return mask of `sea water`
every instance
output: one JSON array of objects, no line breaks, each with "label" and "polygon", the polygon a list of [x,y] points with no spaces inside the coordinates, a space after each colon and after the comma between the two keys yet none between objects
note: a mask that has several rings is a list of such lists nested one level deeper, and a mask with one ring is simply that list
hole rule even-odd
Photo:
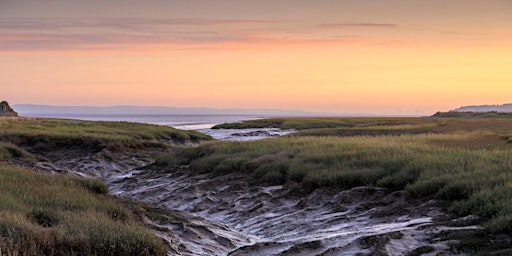
[{"label": "sea water", "polygon": [[50,114],[43,114],[32,113],[23,116],[40,117],[59,118],[100,121],[120,121],[144,123],[154,124],[174,127],[178,129],[194,130],[201,129],[207,129],[212,127],[217,124],[237,122],[244,120],[250,120],[254,119],[265,118],[264,116],[242,115],[163,115],[141,114],[137,115],[123,114]]},{"label": "sea water", "polygon": [[146,123],[173,127],[178,129],[187,130],[195,130],[211,136],[216,139],[225,140],[253,140],[265,138],[272,136],[278,136],[288,134],[292,130],[282,130],[273,128],[263,129],[210,129],[216,125],[226,123],[232,123],[247,120],[253,120],[269,117],[258,115],[161,115],[141,114],[137,115],[121,114],[42,114],[30,113],[23,116],[34,117],[59,118],[98,121],[112,121]]}]

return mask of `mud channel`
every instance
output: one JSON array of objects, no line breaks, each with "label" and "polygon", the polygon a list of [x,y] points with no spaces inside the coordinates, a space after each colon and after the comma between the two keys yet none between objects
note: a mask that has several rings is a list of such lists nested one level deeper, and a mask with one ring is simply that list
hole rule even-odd
[{"label": "mud channel", "polygon": [[164,206],[177,212],[172,222],[151,222],[155,233],[167,241],[171,247],[168,255],[467,255],[453,246],[459,243],[448,234],[461,233],[478,233],[482,229],[475,224],[478,218],[471,216],[459,219],[450,219],[438,201],[409,200],[403,192],[391,192],[375,187],[359,187],[343,191],[331,188],[320,188],[306,195],[297,195],[284,186],[263,186],[255,183],[248,177],[232,174],[215,177],[203,174],[196,174],[185,167],[167,174],[152,168],[153,159],[149,158],[105,151],[81,156],[68,156],[49,162],[40,163],[40,168],[58,172],[69,172],[84,176],[98,177],[106,181],[112,194],[135,199],[157,206]]}]

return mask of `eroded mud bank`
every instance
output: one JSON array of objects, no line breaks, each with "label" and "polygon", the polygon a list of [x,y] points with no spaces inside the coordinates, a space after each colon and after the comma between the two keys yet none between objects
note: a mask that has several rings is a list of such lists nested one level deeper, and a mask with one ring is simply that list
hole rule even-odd
[{"label": "eroded mud bank", "polygon": [[146,167],[152,163],[152,158],[103,152],[81,156],[69,156],[40,165],[44,169],[67,171],[83,175],[102,178],[110,185],[111,193],[176,210],[174,216],[160,219],[147,220],[157,234],[168,241],[172,248],[169,255],[401,255],[464,255],[452,244],[456,244],[454,232],[477,233],[482,231],[476,224],[477,218],[470,217],[453,221],[444,213],[438,202],[407,199],[403,192],[389,192],[380,188],[360,187],[342,191],[331,188],[318,189],[307,195],[297,195],[284,186],[267,186],[256,184],[248,177],[233,174],[220,176],[199,175],[186,168],[167,173]]}]

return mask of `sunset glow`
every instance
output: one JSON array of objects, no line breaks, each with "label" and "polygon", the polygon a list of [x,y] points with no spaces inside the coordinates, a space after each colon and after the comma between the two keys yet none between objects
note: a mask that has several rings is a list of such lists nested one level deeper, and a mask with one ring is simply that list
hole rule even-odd
[{"label": "sunset glow", "polygon": [[260,108],[291,109],[345,113],[406,114],[429,114],[466,105],[512,103],[512,4],[509,0],[471,1],[339,1],[197,1],[107,1],[26,1],[8,0],[0,2],[0,73],[1,99],[14,104],[25,103],[55,105],[86,105],[101,106],[124,105],[227,108]]}]

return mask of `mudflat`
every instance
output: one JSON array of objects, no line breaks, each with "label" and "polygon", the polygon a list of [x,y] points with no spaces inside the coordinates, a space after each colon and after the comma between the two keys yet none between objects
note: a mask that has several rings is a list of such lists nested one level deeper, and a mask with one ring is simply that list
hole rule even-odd
[{"label": "mudflat", "polygon": [[[107,184],[109,193],[128,201],[123,204],[154,235],[164,241],[170,254],[193,255],[337,255],[344,253],[366,255],[412,255],[508,253],[511,244],[509,203],[512,198],[509,187],[510,179],[511,146],[508,127],[512,127],[512,120],[505,118],[304,118],[300,119],[259,120],[251,122],[287,123],[287,128],[299,131],[289,135],[248,142],[210,141],[203,139],[174,141],[170,138],[151,136],[146,131],[161,133],[157,127],[137,127],[146,136],[123,132],[124,128],[114,125],[119,133],[134,139],[104,140],[105,134],[93,136],[102,143],[83,148],[72,140],[84,138],[66,135],[67,143],[42,150],[45,144],[32,145],[31,137],[49,133],[37,128],[21,135],[11,131],[3,134],[4,162],[6,166],[24,165],[41,172],[99,178]],[[110,125],[106,123],[85,122],[87,126]],[[45,121],[56,121],[38,119],[39,125],[45,127]],[[328,128],[319,128],[324,121]],[[57,126],[71,125],[64,122]]]}]

